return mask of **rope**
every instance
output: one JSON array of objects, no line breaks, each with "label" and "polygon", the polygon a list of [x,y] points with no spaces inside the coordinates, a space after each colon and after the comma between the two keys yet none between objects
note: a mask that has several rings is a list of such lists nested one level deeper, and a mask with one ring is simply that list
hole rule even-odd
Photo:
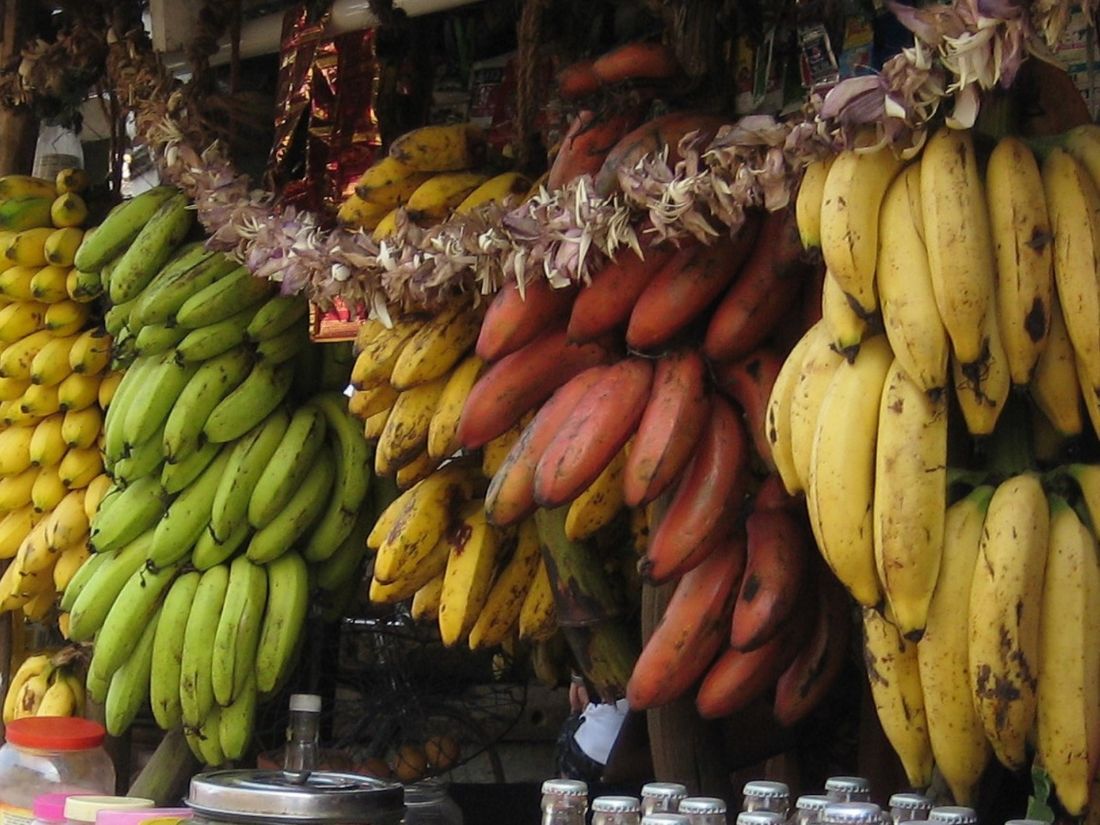
[{"label": "rope", "polygon": [[536,129],[539,100],[539,49],[541,41],[543,14],[552,0],[525,0],[517,27],[517,83],[515,128],[516,134],[517,160],[521,169],[527,168],[532,160],[531,153],[536,143]]}]

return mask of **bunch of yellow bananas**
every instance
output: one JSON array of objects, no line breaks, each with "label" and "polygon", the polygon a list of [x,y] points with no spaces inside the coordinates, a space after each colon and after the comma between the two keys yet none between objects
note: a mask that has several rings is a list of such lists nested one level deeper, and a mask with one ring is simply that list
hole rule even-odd
[{"label": "bunch of yellow bananas", "polygon": [[365,171],[338,210],[338,220],[342,226],[371,231],[375,242],[387,237],[396,230],[399,217],[421,226],[428,226],[440,222],[452,213],[465,214],[484,204],[522,196],[530,189],[530,182],[520,173],[508,172],[493,176],[473,170],[482,155],[483,143],[480,133],[468,124],[425,126],[412,131],[394,141],[388,154]]},{"label": "bunch of yellow bananas", "polygon": [[17,719],[29,716],[82,716],[85,708],[85,693],[83,681],[78,671],[79,658],[74,647],[57,651],[45,651],[29,655],[15,670],[11,678],[3,704],[3,720],[5,724]]}]

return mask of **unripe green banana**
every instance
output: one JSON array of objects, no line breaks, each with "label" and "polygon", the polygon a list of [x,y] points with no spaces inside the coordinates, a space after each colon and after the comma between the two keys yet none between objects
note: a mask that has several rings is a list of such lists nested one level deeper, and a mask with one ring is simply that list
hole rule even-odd
[{"label": "unripe green banana", "polygon": [[91,524],[90,542],[97,552],[109,551],[126,545],[157,524],[165,510],[165,495],[157,477],[145,477],[137,480],[109,502],[104,499]]},{"label": "unripe green banana", "polygon": [[347,581],[353,579],[358,580],[356,574],[363,559],[369,550],[366,540],[376,520],[373,502],[365,502],[352,530],[335,551],[328,558],[314,566],[314,577],[317,587],[326,592],[331,593],[337,592]]},{"label": "unripe green banana", "polygon": [[156,569],[143,565],[132,573],[119,593],[96,636],[93,656],[100,660],[100,672],[110,677],[126,660],[135,642],[149,624],[159,606],[161,597],[178,572],[178,566],[174,565]]},{"label": "unripe green banana", "polygon": [[197,363],[217,356],[245,342],[245,328],[255,312],[252,308],[247,308],[229,318],[212,324],[189,330],[176,347],[177,359],[182,363]]},{"label": "unripe green banana", "polygon": [[261,341],[256,345],[255,352],[257,360],[272,365],[282,364],[293,359],[310,345],[309,330],[303,325],[296,325],[275,336]]},{"label": "unripe green banana", "polygon": [[150,676],[150,704],[154,718],[161,729],[168,730],[175,728],[181,723],[180,689],[181,679],[181,663],[185,632],[188,618],[201,576],[198,572],[192,571],[181,575],[174,581],[165,598],[156,627]]},{"label": "unripe green banana", "polygon": [[248,340],[257,342],[269,340],[294,327],[300,319],[304,318],[308,312],[308,302],[302,296],[277,296],[270,299],[258,309],[248,325],[246,332]]},{"label": "unripe green banana", "polygon": [[133,300],[114,304],[104,315],[104,326],[107,332],[117,339],[114,343],[116,354],[120,345],[118,339],[125,330],[132,335],[136,332],[129,325],[131,312],[136,304]]},{"label": "unripe green banana", "polygon": [[173,353],[169,352],[157,357],[161,360],[147,376],[143,384],[128,403],[129,407],[123,426],[123,436],[127,446],[138,444],[149,438],[163,425],[182,391],[197,369],[195,365],[181,365],[174,359]]},{"label": "unripe green banana", "polygon": [[160,360],[158,356],[138,357],[126,371],[105,414],[103,427],[104,431],[104,453],[108,463],[113,463],[126,456],[126,445],[124,435],[124,423],[128,414],[132,400],[152,370]]},{"label": "unripe green banana", "polygon": [[210,441],[223,443],[240,437],[269,415],[283,400],[289,391],[293,380],[293,365],[288,363],[274,367],[260,363],[254,366],[247,377],[214,408],[202,429]]},{"label": "unripe green banana", "polygon": [[93,271],[102,269],[104,265],[120,256],[131,244],[163,203],[179,192],[174,187],[163,186],[151,189],[115,207],[95,230],[85,234],[74,258],[74,267],[84,271]]},{"label": "unripe green banana", "polygon": [[162,354],[177,345],[187,335],[187,330],[174,325],[160,324],[142,326],[135,339],[135,351],[138,356],[149,356]]},{"label": "unripe green banana", "polygon": [[257,688],[261,694],[270,695],[283,680],[293,664],[309,603],[309,577],[307,565],[297,552],[291,550],[265,566],[268,578],[268,597],[258,644],[255,669]]},{"label": "unripe green banana", "polygon": [[148,553],[149,563],[155,567],[169,566],[186,557],[209,522],[212,504],[221,478],[229,461],[230,451],[223,450],[195,481],[181,492],[171,504],[157,525],[153,541]]},{"label": "unripe green banana", "polygon": [[267,595],[267,575],[262,567],[251,562],[244,556],[236,556],[230,565],[229,581],[222,611],[213,641],[214,651],[211,676],[213,690],[216,701],[223,706],[231,704],[240,693],[247,678],[254,668],[256,651]]},{"label": "unripe green banana", "polygon": [[202,442],[202,430],[211,413],[219,403],[247,378],[252,366],[252,358],[246,347],[239,347],[202,363],[177,398],[165,424],[164,450],[169,462],[179,462],[193,455]]},{"label": "unripe green banana", "polygon": [[327,426],[323,412],[314,404],[306,404],[296,410],[284,435],[252,491],[248,508],[248,520],[255,528],[265,527],[285,506],[312,466],[325,441]]},{"label": "unripe green banana", "polygon": [[220,714],[219,739],[225,758],[231,761],[239,760],[244,756],[251,741],[254,729],[257,700],[257,692],[254,674],[250,672],[247,679],[233,702],[222,708]]},{"label": "unripe green banana", "polygon": [[211,675],[213,660],[213,639],[216,632],[225,598],[229,577],[228,565],[218,565],[202,573],[187,620],[181,657],[180,694],[182,720],[184,724],[193,728],[199,727],[215,704]]},{"label": "unripe green banana", "polygon": [[171,495],[178,493],[189,486],[221,452],[223,445],[211,443],[207,443],[181,461],[173,463],[166,463],[162,469],[161,478],[161,483],[166,493]]},{"label": "unripe green banana", "polygon": [[113,302],[120,303],[136,299],[188,233],[194,221],[194,212],[190,209],[185,195],[177,193],[161,204],[127,249],[111,277],[110,296]]},{"label": "unripe green banana", "polygon": [[235,442],[227,465],[218,485],[210,517],[210,530],[218,541],[226,541],[240,526],[248,523],[247,513],[251,495],[271,457],[283,438],[289,423],[289,417],[284,410],[276,410],[247,434]]},{"label": "unripe green banana", "polygon": [[238,264],[219,253],[214,254],[187,269],[170,273],[164,280],[151,285],[143,292],[135,309],[135,320],[142,324],[166,323],[174,320],[176,313],[188,298],[192,295],[239,268]]},{"label": "unripe green banana", "polygon": [[169,282],[177,278],[183,273],[211,258],[216,253],[206,249],[202,241],[192,241],[177,248],[169,259],[159,270],[141,292],[138,304],[135,308],[135,319],[141,326],[150,323],[141,317],[142,309],[150,295],[154,294],[162,288]]},{"label": "unripe green banana", "polygon": [[177,323],[191,329],[209,325],[226,319],[270,296],[272,292],[271,283],[263,278],[255,277],[245,266],[240,268],[209,285],[186,300],[176,314]]},{"label": "unripe green banana", "polygon": [[296,544],[321,514],[330,495],[335,474],[331,453],[325,449],[319,455],[299,488],[282,511],[268,524],[253,535],[246,551],[247,556],[256,563],[267,563],[277,558]]},{"label": "unripe green banana", "polygon": [[143,442],[132,447],[128,456],[115,462],[112,469],[112,476],[117,482],[127,486],[131,485],[137,480],[150,476],[159,477],[161,467],[164,462],[163,451],[163,427]]},{"label": "unripe green banana", "polygon": [[73,603],[70,617],[69,638],[75,642],[88,641],[99,631],[118,596],[134,572],[144,568],[146,553],[152,538],[152,531],[148,531],[137,539],[131,542],[107,562],[99,566],[95,574],[85,585]]},{"label": "unripe green banana", "polygon": [[246,520],[223,542],[218,541],[209,527],[203,531],[192,550],[191,563],[196,569],[202,571],[228,560],[238,551],[242,548],[251,535],[251,526]]},{"label": "unripe green banana", "polygon": [[77,599],[88,583],[98,575],[98,570],[116,556],[118,551],[93,553],[78,569],[70,580],[63,593],[59,602],[59,610],[66,613],[71,612]]},{"label": "unripe green banana", "polygon": [[222,713],[222,708],[214,704],[198,728],[198,740],[203,763],[211,767],[216,767],[225,763],[226,757],[220,743],[220,720]]},{"label": "unripe green banana", "polygon": [[109,734],[113,736],[120,736],[128,730],[149,695],[154,638],[160,612],[159,608],[140,633],[140,637],[125,662],[117,668],[111,678],[104,705],[105,725]]}]

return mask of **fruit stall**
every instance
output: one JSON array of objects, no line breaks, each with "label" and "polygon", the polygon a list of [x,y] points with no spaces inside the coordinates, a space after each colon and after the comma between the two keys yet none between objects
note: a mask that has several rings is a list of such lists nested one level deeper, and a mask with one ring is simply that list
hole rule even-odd
[{"label": "fruit stall", "polygon": [[[684,801],[680,823],[853,822],[1100,822],[1100,138],[1095,3],[1058,0],[830,3],[675,0],[402,0],[135,2],[6,0],[0,7],[0,675],[5,743],[0,750],[0,822],[123,822],[122,808],[156,805],[155,821],[250,822],[582,822],[625,823]],[[622,720],[583,786],[541,781],[570,773],[559,755],[598,723],[569,715],[576,693],[592,718],[612,707]]]}]

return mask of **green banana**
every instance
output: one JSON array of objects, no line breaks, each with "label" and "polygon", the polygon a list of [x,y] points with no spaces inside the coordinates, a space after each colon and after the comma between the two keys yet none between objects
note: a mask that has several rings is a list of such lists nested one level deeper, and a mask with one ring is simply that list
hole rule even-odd
[{"label": "green banana", "polygon": [[194,211],[190,209],[186,195],[178,193],[163,202],[128,247],[111,278],[110,297],[113,302],[120,303],[136,299],[192,228],[194,220]]},{"label": "green banana", "polygon": [[222,451],[222,444],[206,443],[200,448],[193,452],[184,459],[173,463],[166,463],[162,469],[161,478],[161,483],[166,493],[171,494],[178,493],[190,485]]},{"label": "green banana", "polygon": [[94,271],[88,272],[78,269],[72,287],[72,297],[76,299],[85,298],[95,298],[102,294],[103,290],[103,280],[101,271]]},{"label": "green banana", "polygon": [[223,542],[218,541],[209,527],[203,531],[192,550],[191,563],[197,570],[206,570],[231,558],[244,544],[251,534],[251,527],[246,520]]},{"label": "green banana", "polygon": [[69,636],[73,642],[88,641],[99,631],[117,598],[131,576],[144,567],[146,554],[153,532],[148,531],[136,540],[131,542],[111,559],[99,567],[94,576],[86,583],[72,605]]},{"label": "green banana", "polygon": [[143,533],[156,525],[165,511],[165,495],[157,477],[146,477],[137,480],[125,489],[105,507],[103,501],[91,524],[90,541],[97,552],[104,552],[127,545]]},{"label": "green banana", "polygon": [[126,419],[122,422],[124,442],[128,447],[145,441],[164,425],[180,394],[197,369],[196,365],[182,365],[177,362],[171,351],[157,357],[161,360],[150,372],[143,384],[129,401]]},{"label": "green banana", "polygon": [[179,566],[168,566],[158,569],[151,569],[145,564],[134,571],[124,585],[107,614],[95,638],[94,657],[100,659],[100,672],[110,677],[126,660],[136,640],[148,625],[159,605],[161,597],[176,575]]},{"label": "green banana", "polygon": [[311,531],[303,550],[306,560],[312,562],[322,561],[332,555],[351,532],[367,494],[371,473],[370,448],[360,428],[349,416],[344,396],[337,393],[321,393],[313,399],[325,415],[329,431],[336,437],[335,451],[336,466],[334,489],[324,513]]},{"label": "green banana", "polygon": [[142,326],[135,339],[135,351],[140,356],[158,355],[167,351],[178,344],[187,334],[187,330],[174,325],[162,324],[151,324]]},{"label": "green banana", "polygon": [[150,476],[159,477],[161,466],[164,462],[163,451],[163,428],[140,444],[133,446],[127,456],[115,462],[112,468],[112,476],[117,482],[127,486],[142,478]]},{"label": "green banana", "polygon": [[226,758],[220,743],[220,720],[222,713],[222,708],[217,705],[213,705],[199,727],[198,733],[200,750],[203,762],[210,767],[216,767],[225,763]]},{"label": "green banana", "polygon": [[211,258],[216,253],[206,249],[202,241],[192,241],[177,248],[169,259],[159,270],[141,292],[139,303],[135,309],[135,320],[144,325],[148,323],[145,319],[141,318],[141,308],[151,294],[156,292],[183,273]]},{"label": "green banana", "polygon": [[245,330],[248,340],[258,342],[274,338],[292,327],[308,313],[309,303],[301,296],[277,296],[270,299],[258,309]]},{"label": "green banana", "polygon": [[251,741],[254,728],[257,700],[256,677],[250,672],[243,686],[232,703],[222,708],[220,712],[219,741],[226,759],[233,761],[242,759]]},{"label": "green banana", "polygon": [[18,232],[30,229],[51,226],[50,208],[53,202],[52,198],[30,195],[24,195],[0,201],[0,230]]},{"label": "green banana", "polygon": [[140,637],[125,662],[117,668],[111,677],[104,705],[105,724],[109,735],[121,736],[131,725],[149,695],[154,638],[160,612],[159,608],[140,633]]},{"label": "green banana", "polygon": [[[133,332],[129,326],[130,316],[135,304],[134,300],[113,304],[104,315],[104,327],[108,333],[117,338],[123,331],[128,329]],[[115,344],[117,350],[118,344],[117,340]]]},{"label": "green banana", "polygon": [[188,298],[192,295],[239,268],[239,264],[220,253],[214,254],[191,267],[171,274],[162,281],[159,278],[144,291],[135,310],[136,320],[143,324],[166,323],[174,319],[176,313]]},{"label": "green banana", "polygon": [[255,352],[257,360],[270,364],[280,364],[288,361],[296,356],[308,346],[310,341],[308,328],[302,325],[292,327],[273,337],[261,341],[256,345]]},{"label": "green banana", "polygon": [[181,662],[185,631],[188,618],[201,576],[198,572],[192,571],[181,575],[174,581],[165,598],[156,627],[152,655],[152,664],[149,681],[150,703],[154,718],[161,729],[170,730],[181,723],[180,690]]},{"label": "green banana", "polygon": [[163,203],[179,192],[173,186],[164,186],[151,189],[115,207],[95,230],[85,235],[74,257],[74,267],[86,271],[101,270],[105,264],[121,255],[131,244]]},{"label": "green banana", "polygon": [[182,363],[195,363],[207,360],[225,352],[245,342],[245,328],[254,313],[253,309],[247,308],[229,318],[212,324],[189,330],[184,329],[185,335],[176,347],[177,359]]},{"label": "green banana", "polygon": [[213,661],[213,639],[216,632],[225,598],[229,576],[228,565],[218,565],[202,573],[187,620],[181,654],[180,695],[181,713],[184,724],[197,729],[215,704],[211,679],[211,672]]},{"label": "green banana", "polygon": [[59,602],[59,611],[64,612],[71,612],[75,602],[88,583],[94,579],[98,570],[116,556],[119,551],[112,551],[103,553],[93,553],[78,569],[67,584]]},{"label": "green banana", "polygon": [[104,436],[103,451],[108,462],[113,463],[125,456],[127,451],[124,433],[124,423],[129,411],[132,400],[148,376],[159,360],[156,356],[137,358],[126,371],[105,414],[103,426]]},{"label": "green banana", "polygon": [[152,543],[147,556],[150,564],[156,568],[171,565],[186,557],[209,522],[212,505],[219,481],[228,463],[230,451],[222,450],[195,481],[181,492],[171,504],[157,525]]},{"label": "green banana", "polygon": [[[101,292],[106,293],[109,289],[110,279],[115,269],[121,261],[121,255],[117,255],[105,263],[99,270]],[[93,229],[85,234],[83,241],[87,241],[89,235],[96,230]]]},{"label": "green banana", "polygon": [[189,297],[176,313],[177,324],[193,329],[212,324],[226,319],[269,296],[273,290],[270,282],[263,278],[255,277],[245,266],[239,268]]},{"label": "green banana", "polygon": [[164,450],[169,462],[177,462],[186,459],[199,449],[203,427],[214,408],[248,376],[252,366],[252,358],[246,347],[239,347],[202,363],[177,398],[165,424]]},{"label": "green banana", "polygon": [[254,366],[243,382],[222,399],[212,411],[203,426],[203,431],[209,440],[220,443],[239,438],[270,414],[283,400],[289,391],[293,380],[293,364],[273,366],[260,363]]},{"label": "green banana", "polygon": [[256,528],[263,528],[283,509],[314,463],[317,455],[324,444],[327,427],[325,418],[319,407],[311,403],[307,403],[295,411],[283,437],[253,489],[248,508],[248,520]]},{"label": "green banana", "polygon": [[222,610],[213,642],[214,654],[212,665],[211,680],[215,700],[222,706],[229,705],[239,695],[250,672],[254,668],[256,650],[267,594],[267,575],[262,567],[249,561],[246,556],[236,556],[230,565],[229,580]]},{"label": "green banana", "polygon": [[276,689],[292,666],[309,604],[309,577],[307,565],[298,553],[292,550],[266,565],[268,580],[268,597],[260,634],[255,663],[256,687],[261,694],[269,695]]},{"label": "green banana", "polygon": [[267,563],[279,557],[297,542],[317,519],[325,507],[326,502],[331,493],[335,473],[331,456],[327,451],[323,451],[316,460],[300,486],[282,511],[264,527],[253,534],[246,551],[248,558],[257,563]]},{"label": "green banana", "polygon": [[288,427],[289,417],[284,410],[276,410],[247,434],[235,442],[227,465],[218,485],[211,512],[210,527],[214,537],[220,541],[224,541],[237,531],[240,526],[248,523],[247,513],[251,494]]},{"label": "green banana", "polygon": [[338,591],[348,581],[353,579],[358,580],[357,574],[360,564],[369,550],[366,540],[375,521],[375,510],[374,506],[364,505],[352,530],[331,555],[314,567],[314,576],[317,587],[326,592],[331,593]]}]

